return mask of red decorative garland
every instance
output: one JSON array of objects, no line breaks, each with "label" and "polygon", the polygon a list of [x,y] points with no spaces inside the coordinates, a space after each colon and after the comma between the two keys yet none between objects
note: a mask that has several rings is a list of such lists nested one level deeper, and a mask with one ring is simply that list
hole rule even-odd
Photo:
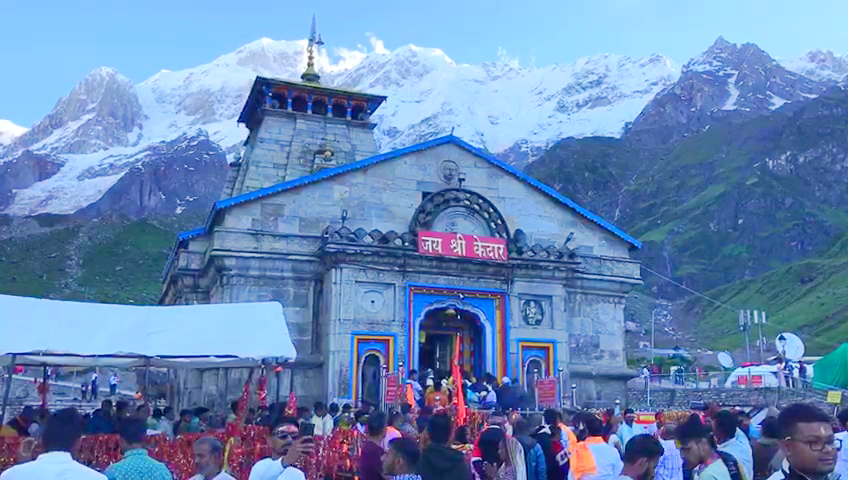
[{"label": "red decorative garland", "polygon": [[292,390],[289,395],[288,401],[284,413],[284,415],[291,417],[295,417],[297,413],[297,398]]},{"label": "red decorative garland", "polygon": [[[227,467],[231,475],[240,480],[247,480],[251,468],[257,461],[271,455],[267,443],[268,430],[264,427],[254,426],[243,426],[236,432],[232,429],[213,432],[181,435],[171,441],[164,435],[148,436],[148,448],[152,457],[166,464],[176,478],[188,478],[194,474],[192,446],[196,440],[204,436],[215,436],[228,449]],[[337,428],[330,437],[315,437],[315,454],[301,460],[299,467],[305,472],[307,480],[322,480],[327,477],[350,479],[356,477],[357,461],[363,437],[356,429]],[[118,435],[94,435],[83,437],[77,457],[78,461],[101,471],[122,459]],[[18,437],[0,437],[0,471],[18,463],[18,453],[22,439]],[[466,421],[470,431],[470,438],[476,438],[490,413],[468,409]],[[289,394],[290,404],[296,413],[296,396]],[[450,414],[455,415],[455,409],[451,409]],[[35,455],[41,452],[36,448]]]},{"label": "red decorative garland", "polygon": [[265,372],[265,368],[263,365],[260,375],[258,383],[258,398],[260,407],[268,407],[267,396],[267,378]]}]

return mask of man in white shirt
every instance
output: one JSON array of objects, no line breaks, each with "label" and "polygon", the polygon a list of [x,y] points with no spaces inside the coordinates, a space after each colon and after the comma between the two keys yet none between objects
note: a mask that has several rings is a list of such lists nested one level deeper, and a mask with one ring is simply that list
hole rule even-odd
[{"label": "man in white shirt", "polygon": [[718,446],[716,450],[732,455],[736,460],[740,467],[743,471],[746,479],[753,479],[753,456],[752,449],[748,440],[742,431],[738,428],[739,422],[738,416],[734,413],[727,410],[721,410],[714,415],[713,420],[714,434]]},{"label": "man in white shirt", "polygon": [[628,441],[636,435],[643,433],[638,425],[635,424],[636,415],[633,409],[629,408],[624,411],[624,422],[619,425],[618,433],[622,446],[626,449]]},{"label": "man in white shirt", "polygon": [[626,447],[624,455],[624,464],[618,477],[619,480],[647,480],[651,478],[660,459],[664,452],[663,448],[659,441],[654,437],[648,434],[643,434],[633,437]]},{"label": "man in white shirt", "polygon": [[252,468],[248,480],[305,480],[305,473],[293,465],[303,456],[312,454],[314,445],[312,437],[299,437],[299,428],[295,421],[285,418],[281,423],[272,427],[269,432],[268,442],[271,452],[271,457],[258,461]]},{"label": "man in white shirt", "polygon": [[114,397],[117,393],[117,387],[119,382],[119,378],[116,372],[112,372],[112,373],[109,379],[110,393],[110,395]]},{"label": "man in white shirt", "polygon": [[175,435],[173,427],[173,422],[175,419],[175,414],[174,410],[172,406],[166,406],[164,409],[163,414],[158,423],[156,430],[157,430],[165,435],[170,439],[173,439]]},{"label": "man in white shirt", "polygon": [[237,480],[223,470],[223,446],[218,439],[211,437],[202,437],[193,444],[194,458],[194,466],[197,474],[188,480]]},{"label": "man in white shirt", "polygon": [[674,433],[677,425],[672,423],[670,424],[664,424],[659,433],[659,440],[664,450],[663,454],[660,458],[654,471],[654,476],[655,480],[683,480],[683,460],[680,452],[676,445]]},{"label": "man in white shirt", "polygon": [[844,479],[848,479],[848,409],[842,409],[837,416],[837,419],[842,429],[842,431],[835,434],[835,438],[839,439],[842,447],[839,451],[835,467],[834,472],[838,474]]},{"label": "man in white shirt", "polygon": [[66,408],[53,415],[48,421],[41,438],[45,453],[39,455],[35,460],[11,467],[0,474],[0,480],[62,479],[87,480],[107,480],[106,476],[77,462],[72,458],[71,453],[78,449],[82,435],[83,420],[75,408]]},{"label": "man in white shirt", "polygon": [[323,402],[317,401],[314,405],[314,413],[309,422],[314,425],[314,436],[331,436],[334,425],[334,421],[332,416],[327,413],[325,406]]}]

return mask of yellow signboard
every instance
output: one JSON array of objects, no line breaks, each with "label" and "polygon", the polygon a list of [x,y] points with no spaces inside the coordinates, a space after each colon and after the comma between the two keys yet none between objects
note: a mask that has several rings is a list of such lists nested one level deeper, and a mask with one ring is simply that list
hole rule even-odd
[{"label": "yellow signboard", "polygon": [[830,404],[841,404],[842,400],[842,392],[840,391],[828,391],[827,393],[826,402]]}]

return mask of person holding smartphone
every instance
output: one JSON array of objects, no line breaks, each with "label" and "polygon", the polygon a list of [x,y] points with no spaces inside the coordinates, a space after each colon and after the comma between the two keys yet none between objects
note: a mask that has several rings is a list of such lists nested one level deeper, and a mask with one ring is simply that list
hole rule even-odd
[{"label": "person holding smartphone", "polygon": [[305,480],[305,473],[296,466],[297,462],[304,457],[312,454],[314,445],[312,436],[303,434],[295,419],[284,418],[270,427],[268,441],[272,456],[259,461],[253,466],[249,475],[249,480]]}]

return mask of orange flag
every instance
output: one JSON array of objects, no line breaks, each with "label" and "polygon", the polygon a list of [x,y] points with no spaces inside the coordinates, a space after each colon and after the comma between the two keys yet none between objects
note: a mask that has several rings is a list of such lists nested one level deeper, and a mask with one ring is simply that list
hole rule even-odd
[{"label": "orange flag", "polygon": [[457,425],[464,425],[467,415],[465,399],[464,400],[463,383],[459,362],[460,362],[460,335],[455,335],[454,354],[452,369],[452,375],[456,389],[457,415]]},{"label": "orange flag", "polygon": [[417,404],[415,400],[414,391],[412,385],[408,382],[405,389],[406,404],[407,402],[410,406],[413,411],[417,408]]}]

